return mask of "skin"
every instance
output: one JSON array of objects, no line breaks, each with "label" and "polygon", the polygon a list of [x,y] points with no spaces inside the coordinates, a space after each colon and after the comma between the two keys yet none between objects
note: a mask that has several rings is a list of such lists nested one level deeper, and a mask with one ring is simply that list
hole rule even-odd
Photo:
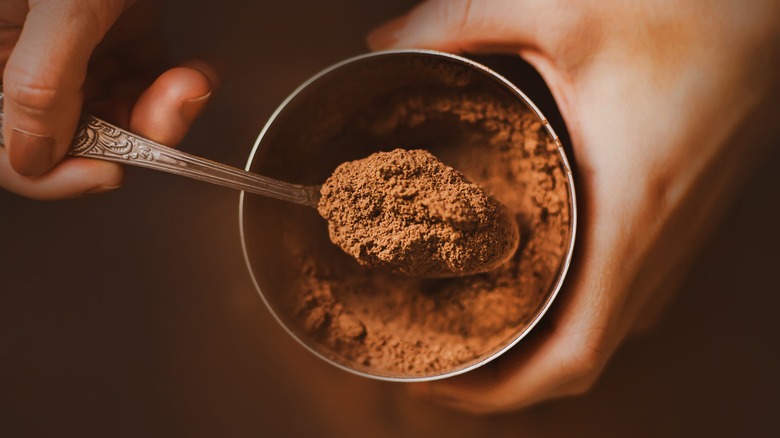
[{"label": "skin", "polygon": [[631,334],[649,328],[673,293],[700,242],[705,238],[746,172],[760,156],[763,146],[777,139],[778,99],[777,73],[780,62],[780,3],[768,1],[751,2],[749,9],[736,0],[674,2],[663,0],[579,2],[563,0],[430,0],[373,32],[367,40],[373,49],[424,48],[455,52],[496,52],[520,55],[542,74],[560,107],[572,138],[581,218],[577,251],[566,285],[545,323],[528,339],[497,361],[460,377],[410,386],[413,392],[451,407],[474,413],[493,413],[520,409],[544,400],[584,393],[591,388],[616,348]]},{"label": "skin", "polygon": [[67,198],[110,191],[121,186],[123,173],[117,164],[81,158],[63,158],[72,140],[83,109],[141,135],[172,147],[180,142],[220,81],[216,69],[204,61],[192,59],[183,65],[163,72],[164,53],[155,27],[159,2],[142,2],[137,5],[125,0],[0,0],[0,63],[3,75],[5,148],[0,147],[0,187],[30,198],[46,200]]}]

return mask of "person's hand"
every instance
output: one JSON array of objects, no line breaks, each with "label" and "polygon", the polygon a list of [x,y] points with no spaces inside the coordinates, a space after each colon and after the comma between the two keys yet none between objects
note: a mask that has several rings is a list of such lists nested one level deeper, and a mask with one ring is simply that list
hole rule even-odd
[{"label": "person's hand", "polygon": [[515,410],[546,399],[582,393],[590,388],[616,347],[632,332],[647,326],[670,296],[697,246],[716,219],[740,177],[755,158],[761,136],[776,125],[778,46],[780,5],[770,1],[752,1],[749,8],[734,1],[704,1],[675,2],[666,0],[583,2],[564,0],[430,0],[372,33],[367,40],[372,49],[424,48],[455,52],[499,52],[519,54],[540,72],[552,91],[570,131],[577,169],[581,224],[572,271],[544,326],[505,356],[480,369],[452,379],[411,386],[412,390],[473,413]]},{"label": "person's hand", "polygon": [[136,133],[163,144],[173,146],[181,140],[197,115],[205,105],[218,79],[214,68],[201,61],[193,61],[163,73],[148,89],[144,89],[160,71],[163,50],[154,28],[156,15],[155,2],[141,2],[131,7],[133,0],[0,0],[0,65],[3,69],[5,147],[0,147],[0,187],[35,199],[59,199],[109,191],[122,185],[122,168],[118,164],[83,158],[63,158],[73,138],[85,102],[89,111]]}]

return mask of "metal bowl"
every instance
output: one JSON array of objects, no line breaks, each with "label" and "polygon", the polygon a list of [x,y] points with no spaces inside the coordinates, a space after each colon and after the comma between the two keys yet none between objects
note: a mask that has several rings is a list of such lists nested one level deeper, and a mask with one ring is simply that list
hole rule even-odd
[{"label": "metal bowl", "polygon": [[[301,184],[321,184],[341,162],[368,156],[372,152],[399,147],[429,149],[443,160],[463,138],[466,129],[478,129],[465,117],[456,115],[428,123],[424,121],[397,123],[372,118],[400,99],[411,99],[437,93],[480,99],[500,99],[508,113],[530,112],[535,115],[549,146],[543,152],[561,180],[552,182],[565,189],[566,228],[560,238],[560,248],[543,259],[551,266],[549,278],[545,278],[533,308],[506,336],[498,336],[478,356],[438,369],[406,371],[360,360],[334,347],[333,342],[307,328],[300,305],[293,299],[305,286],[300,283],[313,270],[320,270],[327,275],[334,260],[346,265],[357,276],[366,275],[356,263],[350,268],[348,257],[328,242],[326,223],[314,210],[242,193],[239,208],[241,234],[246,262],[256,287],[271,312],[288,333],[318,357],[344,370],[371,378],[395,381],[425,381],[453,376],[476,368],[501,355],[527,335],[543,316],[560,290],[571,260],[577,222],[575,193],[570,166],[556,134],[534,104],[514,85],[488,68],[465,58],[445,53],[420,50],[375,52],[345,60],[317,74],[292,93],[275,112],[259,135],[246,165],[246,170]],[[368,311],[383,313],[392,322],[393,314],[389,309],[375,308]],[[306,263],[302,263],[301,253],[316,254]],[[535,231],[521,223],[522,234],[528,235]],[[543,189],[517,186],[518,192]],[[522,145],[507,143],[507,147],[521,148]]]}]

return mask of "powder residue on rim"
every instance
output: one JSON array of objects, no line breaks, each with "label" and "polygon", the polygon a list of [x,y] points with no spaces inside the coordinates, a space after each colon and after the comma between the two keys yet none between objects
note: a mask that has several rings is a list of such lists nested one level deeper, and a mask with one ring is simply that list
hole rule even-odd
[{"label": "powder residue on rim", "polygon": [[322,187],[318,211],[327,220],[331,240],[365,267],[383,269],[410,276],[433,277],[448,277],[488,271],[502,263],[516,249],[518,238],[517,224],[507,214],[505,207],[457,171],[443,164],[427,151],[396,149],[388,152],[377,152],[363,159],[342,163]]},{"label": "powder residue on rim", "polygon": [[[487,97],[418,91],[392,99],[367,111],[351,123],[350,130],[381,138],[393,138],[393,134],[450,124],[467,127],[441,145],[431,144],[436,157],[485,189],[510,210],[521,228],[522,242],[515,254],[508,262],[487,273],[452,279],[423,279],[406,277],[364,268],[329,242],[326,232],[315,243],[293,231],[284,235],[286,246],[296,261],[287,299],[294,330],[326,356],[339,363],[377,375],[410,377],[435,375],[464,367],[510,342],[535,317],[556,280],[567,252],[571,233],[569,194],[566,172],[556,144],[534,113],[518,104]],[[366,148],[364,143],[342,147]]]}]

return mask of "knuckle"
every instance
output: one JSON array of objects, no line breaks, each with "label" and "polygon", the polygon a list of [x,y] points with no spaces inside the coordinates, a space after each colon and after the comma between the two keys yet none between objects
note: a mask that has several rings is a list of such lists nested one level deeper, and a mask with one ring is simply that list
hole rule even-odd
[{"label": "knuckle", "polygon": [[[87,33],[96,37],[105,33],[112,25],[121,12],[129,6],[129,2],[125,0],[40,0],[37,5],[58,13],[72,25],[77,26],[87,26],[96,31]],[[99,39],[92,42],[97,43]]]},{"label": "knuckle", "polygon": [[571,388],[570,395],[576,396],[583,395],[587,393],[594,387],[600,373],[596,372],[591,372],[586,375],[580,377],[579,380],[574,383]]},{"label": "knuckle", "polygon": [[659,211],[664,211],[670,207],[674,202],[675,194],[679,193],[675,184],[678,175],[682,174],[679,164],[675,161],[669,160],[662,165],[664,166],[659,166],[649,175],[645,178],[645,199],[653,201],[647,205],[654,205],[653,210],[646,212],[651,215],[655,215]]},{"label": "knuckle", "polygon": [[574,337],[570,346],[567,366],[567,374],[573,378],[579,380],[586,379],[595,374],[602,368],[606,360],[606,354],[603,348],[602,336],[603,330],[592,329],[580,335]]},{"label": "knuckle", "polygon": [[599,366],[600,360],[600,356],[599,352],[589,347],[580,347],[572,353],[573,363],[572,368],[574,372],[573,374],[577,376],[583,376]]},{"label": "knuckle", "polygon": [[[605,37],[606,25],[598,15],[591,12],[592,4],[574,2],[565,6],[559,6],[546,9],[545,14],[556,14],[552,16],[543,16],[539,21],[547,21],[551,19],[560,25],[539,29],[538,33],[540,46],[561,62],[561,68],[568,70],[575,70],[581,67],[593,54],[600,46]],[[559,14],[556,11],[566,11]]]},{"label": "knuckle", "polygon": [[39,75],[17,69],[6,70],[4,89],[6,97],[24,110],[33,114],[33,115],[48,111],[58,106],[62,100],[62,92],[61,88],[41,80]]},{"label": "knuckle", "polygon": [[113,24],[117,17],[126,7],[126,2],[123,0],[94,0],[78,2],[84,9],[80,12],[84,13],[86,18],[99,29],[101,33],[105,33]]},{"label": "knuckle", "polygon": [[458,33],[464,31],[469,25],[473,18],[473,0],[444,0],[439,2],[439,17],[441,17],[447,28],[452,32]]}]

